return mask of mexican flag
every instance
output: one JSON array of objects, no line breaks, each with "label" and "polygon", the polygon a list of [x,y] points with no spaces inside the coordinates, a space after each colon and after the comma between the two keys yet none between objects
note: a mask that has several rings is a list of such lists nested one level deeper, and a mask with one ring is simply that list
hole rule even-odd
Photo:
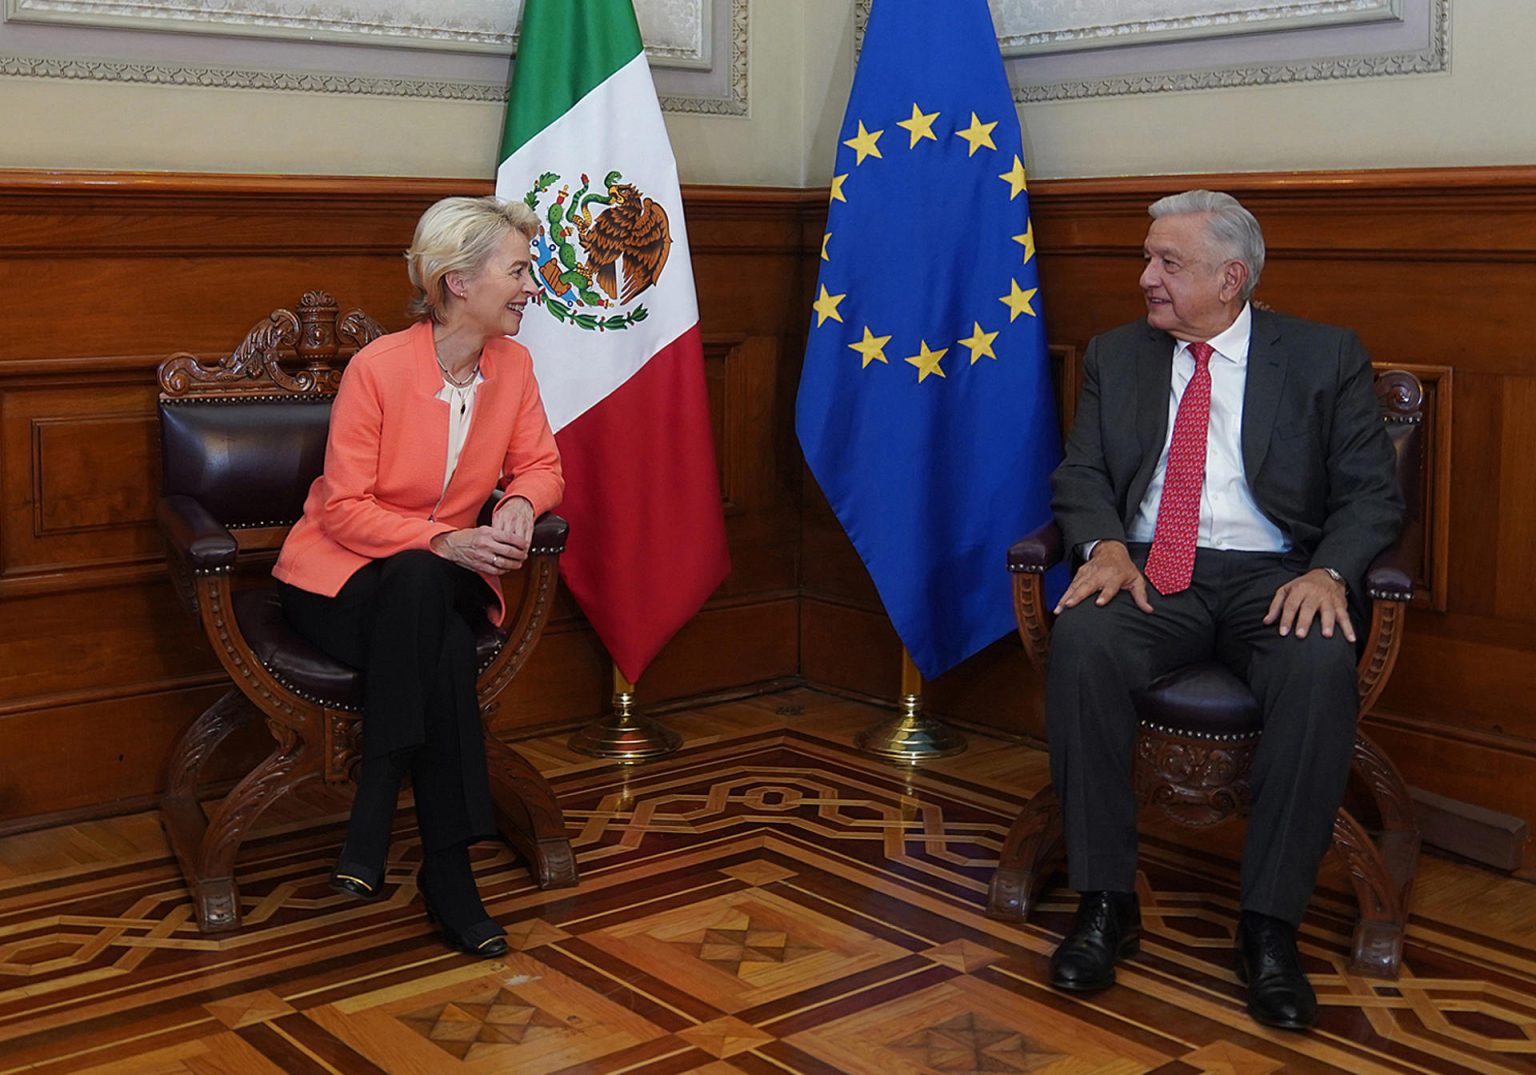
[{"label": "mexican flag", "polygon": [[634,682],[665,643],[693,616],[730,570],[704,374],[698,312],[678,179],[631,0],[526,0],[496,181],[497,196],[530,204],[543,225],[533,248],[541,292],[517,336],[530,350],[545,407],[562,455],[567,487],[560,511],[572,524],[561,575],[621,672]]}]

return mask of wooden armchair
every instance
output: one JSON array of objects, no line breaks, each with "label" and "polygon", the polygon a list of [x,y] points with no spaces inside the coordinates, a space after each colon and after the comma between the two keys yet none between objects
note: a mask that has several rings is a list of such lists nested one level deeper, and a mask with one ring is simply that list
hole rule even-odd
[{"label": "wooden armchair", "polygon": [[[159,369],[164,482],[159,514],[172,580],[234,684],[181,735],[169,760],[160,816],[194,899],[198,923],[204,932],[236,929],[242,917],[234,866],[240,845],[259,815],[288,791],[310,781],[345,782],[359,756],[361,674],[325,655],[288,628],[268,569],[323,462],[330,410],[341,373],[340,362],[384,330],[356,309],[341,317],[331,296],[314,290],[304,295],[295,311],[280,309],[252,328],[238,348],[216,366],[205,367],[189,354],[171,355]],[[535,647],[551,607],[567,524],[548,514],[535,525],[531,555],[523,569],[503,578],[508,615],[499,629],[486,620],[477,629],[479,701],[485,717]],[[545,888],[575,885],[578,873],[556,798],[545,779],[518,753],[487,732],[486,745],[498,827]],[[199,773],[228,735],[259,716],[265,721],[276,745],[207,816],[198,798]]]},{"label": "wooden armchair", "polygon": [[[1183,667],[1153,683],[1135,702],[1141,719],[1136,754],[1134,783],[1142,805],[1155,804],[1168,816],[1188,826],[1208,826],[1247,809],[1250,771],[1261,728],[1258,704],[1243,682],[1217,662]],[[1353,939],[1351,970],[1367,976],[1397,978],[1403,939],[1421,840],[1408,790],[1395,766],[1367,736],[1357,733],[1352,773],[1374,804],[1378,834],[1374,837],[1346,802],[1334,821],[1333,848],[1343,859],[1361,911]],[[1359,713],[1366,713],[1384,688],[1401,646],[1405,610],[1412,597],[1423,546],[1420,490],[1424,479],[1423,387],[1411,372],[1394,370],[1377,374],[1376,392],[1396,455],[1398,477],[1409,508],[1400,539],[1374,561],[1365,577],[1372,617],[1358,663]],[[1061,807],[1049,784],[1024,805],[1008,833],[988,894],[987,912],[993,917],[1020,920],[1028,916],[1037,886],[1063,857]],[[1009,552],[1019,630],[1028,657],[1038,670],[1045,672],[1051,617],[1043,596],[1043,573],[1063,558],[1062,535],[1053,520],[1014,545]]]}]

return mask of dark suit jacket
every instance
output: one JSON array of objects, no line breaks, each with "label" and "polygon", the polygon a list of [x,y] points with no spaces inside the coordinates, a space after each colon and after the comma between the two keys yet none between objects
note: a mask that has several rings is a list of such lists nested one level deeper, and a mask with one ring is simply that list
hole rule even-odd
[{"label": "dark suit jacket", "polygon": [[[1356,597],[1371,559],[1394,540],[1402,521],[1403,503],[1396,479],[1392,449],[1380,418],[1369,359],[1353,332],[1254,308],[1241,429],[1241,452],[1248,485],[1258,506],[1293,542],[1289,560],[1300,570],[1329,566],[1343,573]],[[1063,462],[1053,474],[1053,508],[1069,550],[1098,539],[1124,540],[1167,441],[1174,338],[1140,320],[1094,338],[1087,351],[1079,405]]]}]

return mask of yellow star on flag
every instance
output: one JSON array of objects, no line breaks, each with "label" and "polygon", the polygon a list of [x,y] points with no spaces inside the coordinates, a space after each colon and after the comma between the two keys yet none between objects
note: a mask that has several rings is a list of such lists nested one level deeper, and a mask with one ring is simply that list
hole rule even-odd
[{"label": "yellow star on flag", "polygon": [[906,358],[905,362],[916,367],[919,371],[918,382],[922,383],[930,374],[934,374],[942,378],[946,376],[940,366],[940,362],[947,353],[948,348],[932,351],[923,339],[920,343],[920,354]]},{"label": "yellow star on flag", "polygon": [[1030,303],[1039,290],[1033,288],[1026,291],[1019,288],[1016,280],[1011,280],[1011,293],[998,299],[1009,307],[1010,313],[1009,319],[1011,324],[1020,313],[1026,313],[1032,316],[1037,316]]},{"label": "yellow star on flag", "polygon": [[875,337],[866,325],[863,330],[863,340],[847,346],[859,353],[863,359],[861,368],[866,368],[873,360],[889,364],[883,352],[883,347],[892,339],[890,335]]},{"label": "yellow star on flag", "polygon": [[1008,182],[1011,188],[1010,201],[1017,197],[1017,195],[1027,189],[1027,180],[1025,167],[1018,156],[1014,155],[1012,167],[1010,171],[1001,174],[997,177]]},{"label": "yellow star on flag", "polygon": [[823,283],[820,288],[820,297],[812,306],[818,316],[817,324],[819,328],[829,317],[841,323],[843,319],[838,311],[838,305],[846,297],[846,293],[831,296]]},{"label": "yellow star on flag", "polygon": [[861,164],[870,156],[883,159],[877,145],[878,140],[883,133],[883,129],[871,132],[866,129],[861,119],[858,123],[858,135],[854,138],[842,142],[856,151],[856,166]]},{"label": "yellow star on flag", "polygon": [[1035,254],[1035,243],[1032,233],[1032,220],[1027,222],[1026,232],[1012,237],[1013,241],[1020,243],[1024,249],[1023,263],[1028,263]]},{"label": "yellow star on flag", "polygon": [[[821,260],[828,261],[830,260],[827,250],[828,243],[833,233],[824,233],[821,249]],[[1026,256],[1026,261],[1029,259]]]},{"label": "yellow star on flag", "polygon": [[833,176],[829,201],[841,201],[847,203],[842,189],[844,181],[848,178],[847,174]]},{"label": "yellow star on flag", "polygon": [[984,332],[978,322],[973,322],[973,333],[971,337],[959,339],[959,343],[969,348],[971,352],[970,362],[973,366],[981,357],[989,357],[996,361],[997,356],[993,348],[993,342],[1000,333],[996,332]]},{"label": "yellow star on flag", "polygon": [[929,114],[922,113],[918,105],[914,101],[911,119],[899,121],[897,125],[908,130],[910,134],[910,142],[909,149],[914,148],[923,139],[938,140],[931,127],[939,115],[939,111]]},{"label": "yellow star on flag", "polygon": [[955,131],[956,135],[965,139],[969,144],[968,157],[973,156],[976,151],[984,146],[991,149],[996,150],[996,146],[991,137],[991,131],[997,126],[997,122],[983,124],[973,111],[971,118],[971,125],[968,129]]}]

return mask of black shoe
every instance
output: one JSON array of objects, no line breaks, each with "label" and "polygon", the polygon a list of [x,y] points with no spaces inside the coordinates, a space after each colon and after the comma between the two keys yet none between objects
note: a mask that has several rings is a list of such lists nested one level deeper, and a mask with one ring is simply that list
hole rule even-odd
[{"label": "black shoe", "polygon": [[382,872],[358,865],[343,858],[339,861],[330,874],[329,883],[332,890],[366,901],[378,900],[382,895]]},{"label": "black shoe", "polygon": [[1296,944],[1296,927],[1282,920],[1246,910],[1241,913],[1236,942],[1238,978],[1249,986],[1247,1010],[1256,1021],[1267,1026],[1291,1030],[1306,1030],[1316,1026],[1318,1014],[1315,994],[1301,967]]},{"label": "black shoe", "polygon": [[1050,984],[1057,989],[1075,992],[1094,992],[1108,987],[1115,982],[1114,963],[1139,952],[1140,913],[1138,896],[1131,892],[1092,891],[1082,893],[1073,929],[1053,954],[1050,964]]},{"label": "black shoe", "polygon": [[509,949],[503,928],[488,917],[468,926],[461,931],[443,920],[426,890],[420,883],[421,879],[418,873],[418,889],[422,897],[428,920],[437,926],[449,946],[468,955],[481,958],[494,958],[505,954]]}]

